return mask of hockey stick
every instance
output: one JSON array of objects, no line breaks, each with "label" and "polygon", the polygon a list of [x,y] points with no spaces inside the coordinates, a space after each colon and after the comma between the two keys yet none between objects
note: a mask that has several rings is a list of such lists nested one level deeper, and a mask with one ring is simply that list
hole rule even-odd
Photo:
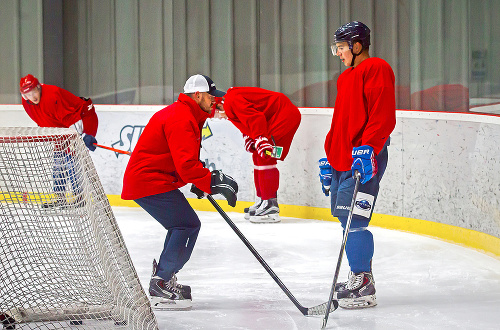
[{"label": "hockey stick", "polygon": [[[343,238],[342,243],[340,250],[332,286],[327,304],[327,309],[330,308],[332,301],[338,305],[338,302],[333,300],[334,293],[336,284],[338,279],[339,273],[345,247],[351,224],[356,197],[358,193],[361,174],[357,171],[355,171],[355,175],[356,181],[352,199],[348,217]],[[325,312],[325,315],[323,320],[321,329],[325,329],[328,320],[329,314]]]},{"label": "hockey stick", "polygon": [[[208,194],[207,198],[217,210],[233,230],[243,242],[261,264],[278,285],[293,303],[300,311],[305,316],[328,314],[327,311],[327,303],[326,302],[322,304],[308,308],[301,305],[289,290],[279,278],[251,244],[245,237],[216,201],[212,196]],[[338,307],[338,302],[334,300],[333,304],[333,308],[331,301],[328,305],[328,308],[332,310],[329,311],[332,312]]]},{"label": "hockey stick", "polygon": [[101,148],[112,151],[122,154],[131,155],[131,153],[130,151],[126,151],[102,145],[94,143],[95,146]]}]

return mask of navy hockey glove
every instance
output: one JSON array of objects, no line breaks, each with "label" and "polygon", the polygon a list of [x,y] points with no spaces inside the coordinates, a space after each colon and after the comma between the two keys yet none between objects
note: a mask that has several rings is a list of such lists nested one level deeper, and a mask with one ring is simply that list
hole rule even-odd
[{"label": "navy hockey glove", "polygon": [[328,158],[321,158],[318,162],[320,171],[319,175],[320,181],[322,185],[322,189],[325,196],[329,196],[330,189],[332,180],[332,168],[327,159]]},{"label": "navy hockey glove", "polygon": [[255,147],[260,157],[265,159],[271,157],[273,151],[273,147],[269,142],[267,138],[263,136],[259,136],[256,140],[255,145]]},{"label": "navy hockey glove", "polygon": [[252,153],[256,150],[255,146],[255,142],[253,139],[246,135],[243,135],[244,140],[245,144],[245,150],[250,153]]},{"label": "navy hockey glove", "polygon": [[377,174],[378,167],[376,161],[374,152],[372,147],[367,145],[362,146],[353,148],[352,154],[353,162],[351,167],[353,178],[355,175],[355,171],[358,170],[361,176],[360,180],[361,184],[368,182],[373,176]]},{"label": "navy hockey glove", "polygon": [[235,207],[237,199],[238,186],[235,180],[231,177],[225,174],[218,170],[213,170],[211,178],[211,195],[219,194],[223,195],[226,199],[231,207]]},{"label": "navy hockey glove", "polygon": [[94,144],[95,143],[97,143],[97,141],[95,137],[91,135],[85,134],[83,136],[83,140],[85,144],[90,151],[95,151],[96,147]]}]

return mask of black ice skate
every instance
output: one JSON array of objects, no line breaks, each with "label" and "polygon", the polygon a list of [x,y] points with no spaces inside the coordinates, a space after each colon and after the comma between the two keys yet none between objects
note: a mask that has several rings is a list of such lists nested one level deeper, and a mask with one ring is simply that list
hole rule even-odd
[{"label": "black ice skate", "polygon": [[85,200],[84,200],[82,195],[81,194],[76,197],[75,197],[68,201],[65,194],[57,193],[56,192],[55,197],[55,198],[49,201],[43,203],[42,206],[44,208],[79,208],[85,206]]},{"label": "black ice skate", "polygon": [[191,293],[187,292],[182,292],[177,286],[175,274],[174,273],[168,282],[159,276],[153,276],[150,281],[149,290],[152,308],[156,310],[188,310],[192,308]]},{"label": "black ice skate", "polygon": [[347,282],[337,283],[335,287],[335,299],[337,299],[340,307],[347,309],[351,309],[372,307],[377,305],[375,293],[376,292],[372,272],[362,272],[356,274],[352,272],[349,273],[349,277]]},{"label": "black ice skate", "polygon": [[45,208],[49,208],[62,207],[66,205],[67,201],[66,202],[66,197],[64,192],[56,192],[54,193],[54,197],[52,200],[42,203],[42,207]]},{"label": "black ice skate", "polygon": [[272,198],[268,200],[263,200],[259,207],[256,209],[255,214],[250,216],[250,222],[255,223],[271,223],[280,222],[279,212],[279,208],[277,198]]},{"label": "black ice skate", "polygon": [[252,205],[249,207],[244,209],[244,218],[247,220],[249,220],[251,216],[255,215],[255,212],[258,208],[262,202],[261,198],[259,197],[257,197],[257,201]]},{"label": "black ice skate", "polygon": [[61,200],[55,199],[48,201],[43,203],[42,206],[44,208],[51,208],[62,207],[66,205],[66,202]]},{"label": "black ice skate", "polygon": [[[177,279],[175,274],[172,275],[173,283],[174,283],[176,288],[182,292],[185,293],[191,293],[191,287],[186,285],[184,285],[177,283]],[[158,265],[156,260],[154,258],[153,263],[152,278],[156,276],[157,274],[157,267]]]}]

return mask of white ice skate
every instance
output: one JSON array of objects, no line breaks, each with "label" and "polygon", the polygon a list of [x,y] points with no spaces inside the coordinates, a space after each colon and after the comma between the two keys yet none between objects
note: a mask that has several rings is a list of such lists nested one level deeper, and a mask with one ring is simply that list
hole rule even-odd
[{"label": "white ice skate", "polygon": [[261,204],[262,203],[262,199],[259,197],[257,197],[255,204],[254,204],[249,207],[244,209],[244,218],[247,220],[249,220],[251,216],[255,214],[255,212]]},{"label": "white ice skate", "polygon": [[261,204],[255,212],[255,214],[250,216],[250,222],[255,223],[273,223],[280,222],[279,212],[279,208],[277,198],[272,198],[268,200],[263,200]]}]

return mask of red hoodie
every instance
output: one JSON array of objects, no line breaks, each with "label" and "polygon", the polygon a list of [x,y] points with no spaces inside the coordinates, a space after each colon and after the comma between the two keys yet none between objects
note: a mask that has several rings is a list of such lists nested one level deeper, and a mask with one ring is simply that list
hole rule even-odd
[{"label": "red hoodie", "polygon": [[211,193],[211,172],[203,166],[199,159],[202,127],[209,115],[198,106],[195,101],[185,94],[180,94],[177,101],[154,114],[144,129],[133,151],[125,172],[123,182],[122,199],[133,200],[148,196],[166,192],[179,188],[189,183],[193,183],[200,189],[208,193]]},{"label": "red hoodie", "polygon": [[22,98],[22,103],[26,112],[35,123],[40,127],[56,127],[67,128],[82,119],[83,125],[83,132],[90,135],[95,136],[97,132],[98,124],[98,119],[92,102],[89,98],[87,101],[59,87],[45,84],[41,84],[41,93],[40,102],[36,105]]}]

